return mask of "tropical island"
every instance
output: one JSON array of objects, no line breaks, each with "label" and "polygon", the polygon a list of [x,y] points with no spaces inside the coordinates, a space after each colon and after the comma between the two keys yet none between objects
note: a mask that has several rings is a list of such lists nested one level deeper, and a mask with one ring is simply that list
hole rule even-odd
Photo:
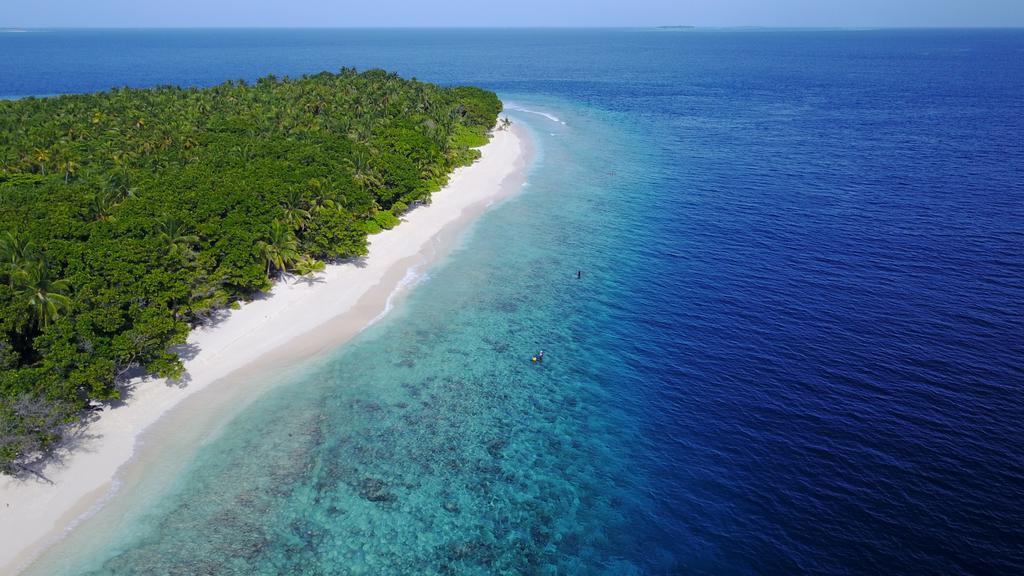
[{"label": "tropical island", "polygon": [[454,169],[476,161],[503,106],[494,93],[471,87],[445,88],[378,71],[345,70],[292,79],[269,76],[252,83],[229,82],[210,88],[118,89],[98,94],[0,101],[0,472],[32,475],[70,427],[77,426],[89,412],[120,398],[123,380],[143,372],[173,379],[182,375],[183,363],[173,348],[186,342],[191,330],[263,292],[283,273],[309,274],[325,264],[365,256],[369,235],[394,227],[409,208],[429,202]]}]

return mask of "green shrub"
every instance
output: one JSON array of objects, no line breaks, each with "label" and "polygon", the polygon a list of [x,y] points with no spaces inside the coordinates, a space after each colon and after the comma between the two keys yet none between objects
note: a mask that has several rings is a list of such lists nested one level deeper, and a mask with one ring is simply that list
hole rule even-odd
[{"label": "green shrub", "polygon": [[[0,101],[0,351],[0,420],[15,442],[0,447],[0,469],[12,471],[28,451],[44,452],[61,433],[63,423],[91,401],[117,398],[116,375],[135,365],[171,378],[181,374],[182,364],[168,349],[185,340],[191,325],[264,289],[282,272],[307,273],[328,261],[366,254],[367,235],[394,227],[410,202],[428,200],[453,168],[474,161],[502,107],[495,93],[468,87],[447,88],[403,79],[379,70],[362,73],[347,69],[293,79],[262,79],[253,84],[230,82],[204,89],[120,89],[105,93]],[[54,306],[32,307],[24,295],[44,284]]]}]

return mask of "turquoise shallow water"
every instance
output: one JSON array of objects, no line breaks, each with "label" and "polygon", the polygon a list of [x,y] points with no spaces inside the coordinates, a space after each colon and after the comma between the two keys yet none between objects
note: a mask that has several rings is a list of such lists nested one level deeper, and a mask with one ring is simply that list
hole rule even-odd
[{"label": "turquoise shallow water", "polygon": [[[227,425],[217,440],[203,448],[165,495],[141,514],[129,515],[110,538],[111,545],[80,556],[57,554],[65,568],[43,564],[49,574],[239,574],[526,573],[627,574],[638,569],[627,559],[632,543],[619,540],[645,514],[644,479],[637,474],[628,446],[641,441],[635,415],[615,399],[628,392],[629,380],[613,377],[622,370],[609,313],[609,270],[617,265],[611,212],[601,209],[624,176],[608,169],[629,156],[628,143],[601,114],[532,102],[511,107],[545,111],[559,119],[512,110],[513,121],[528,126],[538,148],[537,162],[522,193],[481,217],[452,255],[425,273],[407,301],[352,342],[282,384]],[[545,363],[532,365],[530,355],[544,348]]]}]

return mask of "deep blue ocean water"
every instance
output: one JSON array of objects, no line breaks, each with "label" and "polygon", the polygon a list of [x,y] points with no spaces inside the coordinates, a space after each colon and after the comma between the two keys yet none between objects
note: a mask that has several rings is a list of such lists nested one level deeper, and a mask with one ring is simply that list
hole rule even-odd
[{"label": "deep blue ocean water", "polygon": [[[386,319],[260,398],[196,454],[159,500],[137,508],[103,544],[84,551],[57,547],[36,572],[76,574],[494,574],[1024,574],[1024,32],[1016,31],[311,30],[206,31],[40,31],[0,34],[0,95],[12,97],[161,84],[207,85],[230,79],[374,66],[444,84],[471,83],[498,90],[540,151],[524,193],[487,213]],[[547,351],[544,366],[531,366],[527,356],[540,347]]]}]

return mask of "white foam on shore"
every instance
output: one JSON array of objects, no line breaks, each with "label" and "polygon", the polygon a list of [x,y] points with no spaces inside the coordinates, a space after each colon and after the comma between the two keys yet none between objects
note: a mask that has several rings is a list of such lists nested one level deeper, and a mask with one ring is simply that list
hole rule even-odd
[{"label": "white foam on shore", "polygon": [[[367,324],[363,329],[367,328],[375,324],[385,317],[394,307],[395,299],[400,293],[430,279],[429,274],[419,272],[420,266],[412,266],[407,270],[402,278],[393,288],[389,294],[385,302],[384,309]],[[487,203],[487,207],[493,204],[493,200]]]},{"label": "white foam on shore", "polygon": [[506,109],[520,112],[533,114],[541,116],[546,118],[554,122],[566,125],[566,123],[559,118],[550,113],[523,108],[515,105],[507,105]]}]

